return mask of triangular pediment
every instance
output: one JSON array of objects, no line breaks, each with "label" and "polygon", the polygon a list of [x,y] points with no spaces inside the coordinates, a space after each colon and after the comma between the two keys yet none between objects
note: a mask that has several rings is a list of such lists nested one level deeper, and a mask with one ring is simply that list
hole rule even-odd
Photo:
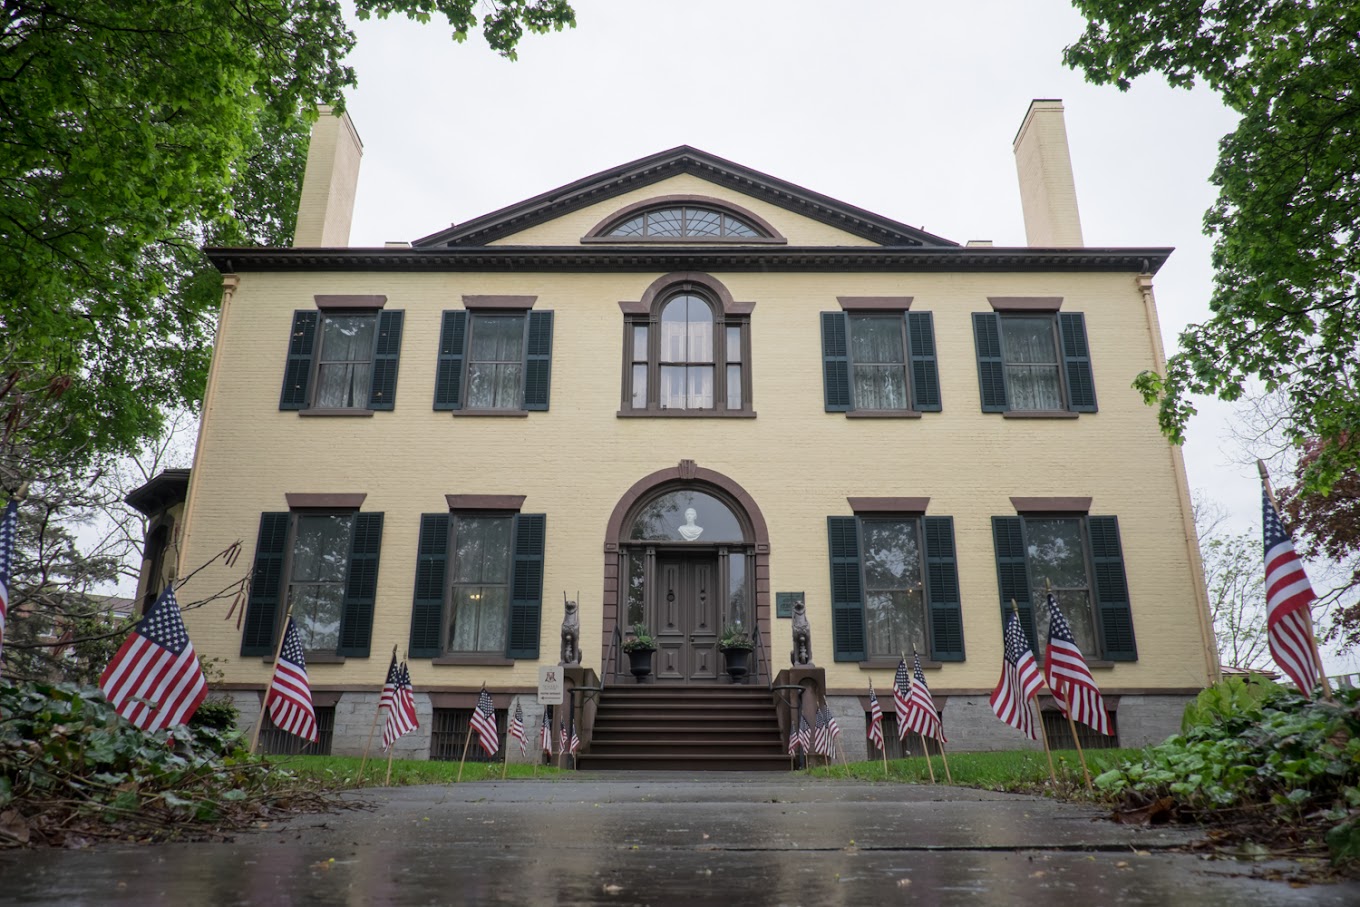
[{"label": "triangular pediment", "polygon": [[[517,245],[540,247],[575,246],[583,242],[631,244],[638,240],[595,235],[631,212],[651,210],[657,206],[689,205],[726,211],[757,226],[762,236],[751,243],[777,243],[802,247],[878,246],[883,247],[957,247],[957,243],[687,146],[682,146],[601,172],[415,241],[412,246],[422,249]],[[704,245],[702,238],[681,240],[687,244]],[[727,239],[726,244],[742,244],[741,239]]]}]

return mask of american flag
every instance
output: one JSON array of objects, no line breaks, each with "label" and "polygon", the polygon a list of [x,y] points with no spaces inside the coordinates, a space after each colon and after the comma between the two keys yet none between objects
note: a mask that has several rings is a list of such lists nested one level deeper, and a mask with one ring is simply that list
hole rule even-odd
[{"label": "american flag", "polygon": [[567,753],[569,746],[567,720],[564,718],[559,730],[559,753]]},{"label": "american flag", "polygon": [[942,743],[947,742],[942,729],[942,723],[936,710],[920,664],[919,656],[914,655],[913,683],[910,690],[908,702],[907,727],[923,736],[931,737]]},{"label": "american flag", "polygon": [[799,745],[805,753],[810,752],[812,744],[812,730],[807,720],[805,715],[800,714],[799,728],[797,733]]},{"label": "american flag", "polygon": [[1049,633],[1045,655],[1044,678],[1060,710],[1075,721],[1083,723],[1108,736],[1113,734],[1099,689],[1072,634],[1071,629],[1060,609],[1054,595],[1050,592],[1045,596],[1049,614]]},{"label": "american flag", "polygon": [[[418,727],[418,722],[413,692],[408,667],[403,661],[398,669],[394,660],[393,669],[396,674],[395,679],[389,678],[392,688],[384,730],[383,741],[383,748],[387,749],[398,739]],[[387,686],[384,686],[384,699],[388,696]]]},{"label": "american flag", "polygon": [[522,708],[517,697],[511,720],[509,724],[507,740],[512,738],[519,740],[522,759],[527,753],[527,737],[525,732]]},{"label": "american flag", "polygon": [[571,725],[571,729],[569,742],[567,750],[568,754],[573,756],[577,753],[580,743],[574,720]]},{"label": "american flag", "polygon": [[491,697],[487,690],[483,687],[470,721],[471,728],[477,732],[479,743],[488,756],[495,756],[499,751],[499,735],[493,702]]},{"label": "american flag", "polygon": [[314,743],[318,741],[318,727],[314,710],[302,646],[295,622],[289,617],[282,647],[267,697],[267,711],[275,726],[284,731]]},{"label": "american flag", "polygon": [[540,743],[542,751],[551,757],[553,752],[551,726],[552,722],[552,705],[545,706],[541,724]]},{"label": "american flag", "polygon": [[1002,674],[990,698],[991,707],[998,718],[1025,734],[1031,740],[1039,739],[1030,702],[1043,684],[1043,679],[1020,622],[1018,614],[1011,613],[1004,634],[1004,656]]},{"label": "american flag", "polygon": [[870,706],[870,718],[867,733],[868,739],[881,751],[885,749],[883,729],[883,714],[871,681],[869,702]]},{"label": "american flag", "polygon": [[830,736],[827,715],[828,710],[824,706],[817,708],[813,746],[813,752],[820,755],[830,756]]},{"label": "american flag", "polygon": [[1316,598],[1293,544],[1263,484],[1263,525],[1265,569],[1267,600],[1267,638],[1273,659],[1305,695],[1311,696],[1313,689],[1320,681],[1323,673],[1314,651],[1310,603]]},{"label": "american flag", "polygon": [[17,501],[11,499],[6,507],[3,518],[0,518],[0,648],[3,648],[7,613],[9,608],[11,581],[13,569],[13,558],[17,532]]},{"label": "american flag", "polygon": [[828,704],[824,703],[824,707],[826,711],[826,721],[829,735],[830,735],[828,755],[834,755],[835,747],[835,741],[839,737],[841,732],[837,721],[830,709]]},{"label": "american flag", "polygon": [[909,711],[910,679],[909,670],[903,656],[896,671],[893,685],[895,713],[896,714],[899,739],[905,739],[908,730],[907,723],[907,716]]},{"label": "american flag", "polygon": [[193,646],[187,634],[173,590],[168,587],[154,605],[137,623],[102,673],[99,685],[106,698],[120,715],[142,730],[154,731],[186,723],[206,697],[207,685]]},{"label": "american flag", "polygon": [[394,650],[391,662],[381,694],[379,706],[380,710],[386,709],[390,710],[395,699],[396,689],[399,678],[398,664]]}]

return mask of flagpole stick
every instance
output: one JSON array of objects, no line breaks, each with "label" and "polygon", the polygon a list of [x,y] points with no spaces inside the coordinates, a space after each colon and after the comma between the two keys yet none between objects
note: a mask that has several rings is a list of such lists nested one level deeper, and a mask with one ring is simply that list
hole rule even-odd
[{"label": "flagpole stick", "polygon": [[[501,780],[505,780],[508,769],[509,757],[509,736],[507,731],[506,747],[503,759],[503,765],[502,769]],[[516,704],[519,697],[516,697]],[[513,709],[510,714],[513,716]]]},{"label": "flagpole stick", "polygon": [[921,740],[923,747],[923,752],[928,769],[931,782],[933,784],[937,783],[933,770],[933,766],[928,749],[928,745],[925,737],[923,733],[918,731],[918,736]]},{"label": "flagpole stick", "polygon": [[384,786],[390,787],[390,783],[393,760],[395,752],[395,740],[389,750],[387,765],[386,776]]},{"label": "flagpole stick", "polygon": [[1042,712],[1040,708],[1036,697],[1030,700],[1031,707],[1035,714],[1036,719],[1038,723],[1038,728],[1047,758],[1048,764],[1050,771],[1050,779],[1056,788],[1057,783],[1056,774],[1054,766],[1052,754],[1042,716]]},{"label": "flagpole stick", "polygon": [[943,742],[937,741],[937,743],[944,766],[948,785],[952,785],[952,775],[949,768],[945,748]]},{"label": "flagpole stick", "polygon": [[[252,737],[250,747],[248,752],[253,755],[256,750],[273,683],[273,675],[271,674],[270,684],[266,687],[259,714]],[[281,652],[287,633],[287,629],[291,615],[291,603],[286,610],[273,659],[274,670],[276,671]]]},{"label": "flagpole stick", "polygon": [[465,740],[465,744],[460,761],[460,765],[456,783],[460,783],[468,749],[474,730],[470,724],[468,730]]},{"label": "flagpole stick", "polygon": [[[1317,640],[1311,610],[1309,606],[1309,641],[1319,669],[1319,675],[1323,693],[1323,697],[1329,701],[1333,701],[1333,693],[1325,671],[1319,646]],[[1257,465],[1268,498],[1277,515],[1281,512],[1264,461],[1258,458]],[[1286,525],[1286,532],[1290,533],[1292,542],[1292,530]],[[1305,691],[1306,695],[1310,695],[1312,691]]]},{"label": "flagpole stick", "polygon": [[[364,769],[370,752],[371,744],[379,717],[383,714],[383,702],[380,694],[380,701],[372,722],[361,762],[358,778],[359,786],[363,786]],[[392,655],[393,661],[395,663],[398,647],[394,643]]]},{"label": "flagpole stick", "polygon": [[1077,729],[1069,710],[1067,714],[1068,723],[1072,734],[1075,747],[1076,747],[1088,790],[1093,790],[1093,784],[1085,758],[1077,736]]}]

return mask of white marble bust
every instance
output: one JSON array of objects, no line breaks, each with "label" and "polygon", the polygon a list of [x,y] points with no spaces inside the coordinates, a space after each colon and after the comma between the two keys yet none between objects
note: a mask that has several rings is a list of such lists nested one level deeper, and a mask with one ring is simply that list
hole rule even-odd
[{"label": "white marble bust", "polygon": [[678,531],[684,540],[689,541],[696,541],[703,532],[703,527],[696,525],[695,520],[697,516],[697,511],[691,507],[686,509],[684,515],[686,520],[685,524],[678,527]]}]

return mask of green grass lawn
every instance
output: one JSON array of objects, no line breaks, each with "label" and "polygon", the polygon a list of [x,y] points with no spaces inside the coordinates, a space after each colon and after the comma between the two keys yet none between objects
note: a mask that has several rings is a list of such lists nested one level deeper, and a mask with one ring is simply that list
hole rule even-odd
[{"label": "green grass lawn", "polygon": [[[1043,751],[1006,751],[1002,752],[947,753],[950,772],[955,785],[1005,791],[1029,791],[1037,789],[1050,782],[1048,762]],[[811,768],[808,773],[813,776],[913,783],[930,783],[930,773],[924,757],[889,760],[886,777],[882,760]],[[1085,787],[1081,765],[1074,749],[1053,752],[1053,762],[1060,789],[1065,795]],[[1142,751],[1135,749],[1085,750],[1086,763],[1093,778],[1124,760],[1136,758]],[[944,783],[946,779],[943,761],[938,755],[930,758],[937,782]]]},{"label": "green grass lawn", "polygon": [[[1005,791],[1034,791],[1049,783],[1048,764],[1042,752],[1009,751],[949,754],[949,765],[955,785]],[[365,766],[362,786],[357,778],[361,760],[357,757],[329,756],[297,756],[289,757],[270,757],[270,762],[338,789],[385,786],[387,769],[386,760],[370,758]],[[806,772],[806,776],[905,783],[930,783],[930,775],[923,757],[890,760],[886,777],[882,760],[814,767]],[[459,776],[458,762],[421,760],[395,760],[392,765],[391,786],[455,783]],[[1053,755],[1060,790],[1067,795],[1085,787],[1076,751],[1056,751]],[[1091,750],[1085,753],[1092,778],[1123,760],[1137,757],[1139,749]],[[506,775],[509,779],[553,779],[564,773],[555,767],[511,764]],[[468,763],[463,768],[462,781],[500,780],[502,767],[499,763]],[[937,782],[946,783],[943,762],[937,755],[931,759]]]},{"label": "green grass lawn", "polygon": [[[358,787],[380,787],[386,784],[387,762],[385,758],[369,758],[363,772],[363,784],[359,783],[360,758],[339,756],[275,756],[270,758],[271,763],[325,783],[338,789]],[[459,762],[424,760],[393,760],[390,786],[455,783],[459,774]],[[500,780],[503,766],[499,763],[467,762],[463,768],[462,781]],[[511,763],[506,774],[507,778],[552,778],[560,773],[558,768]]]}]

